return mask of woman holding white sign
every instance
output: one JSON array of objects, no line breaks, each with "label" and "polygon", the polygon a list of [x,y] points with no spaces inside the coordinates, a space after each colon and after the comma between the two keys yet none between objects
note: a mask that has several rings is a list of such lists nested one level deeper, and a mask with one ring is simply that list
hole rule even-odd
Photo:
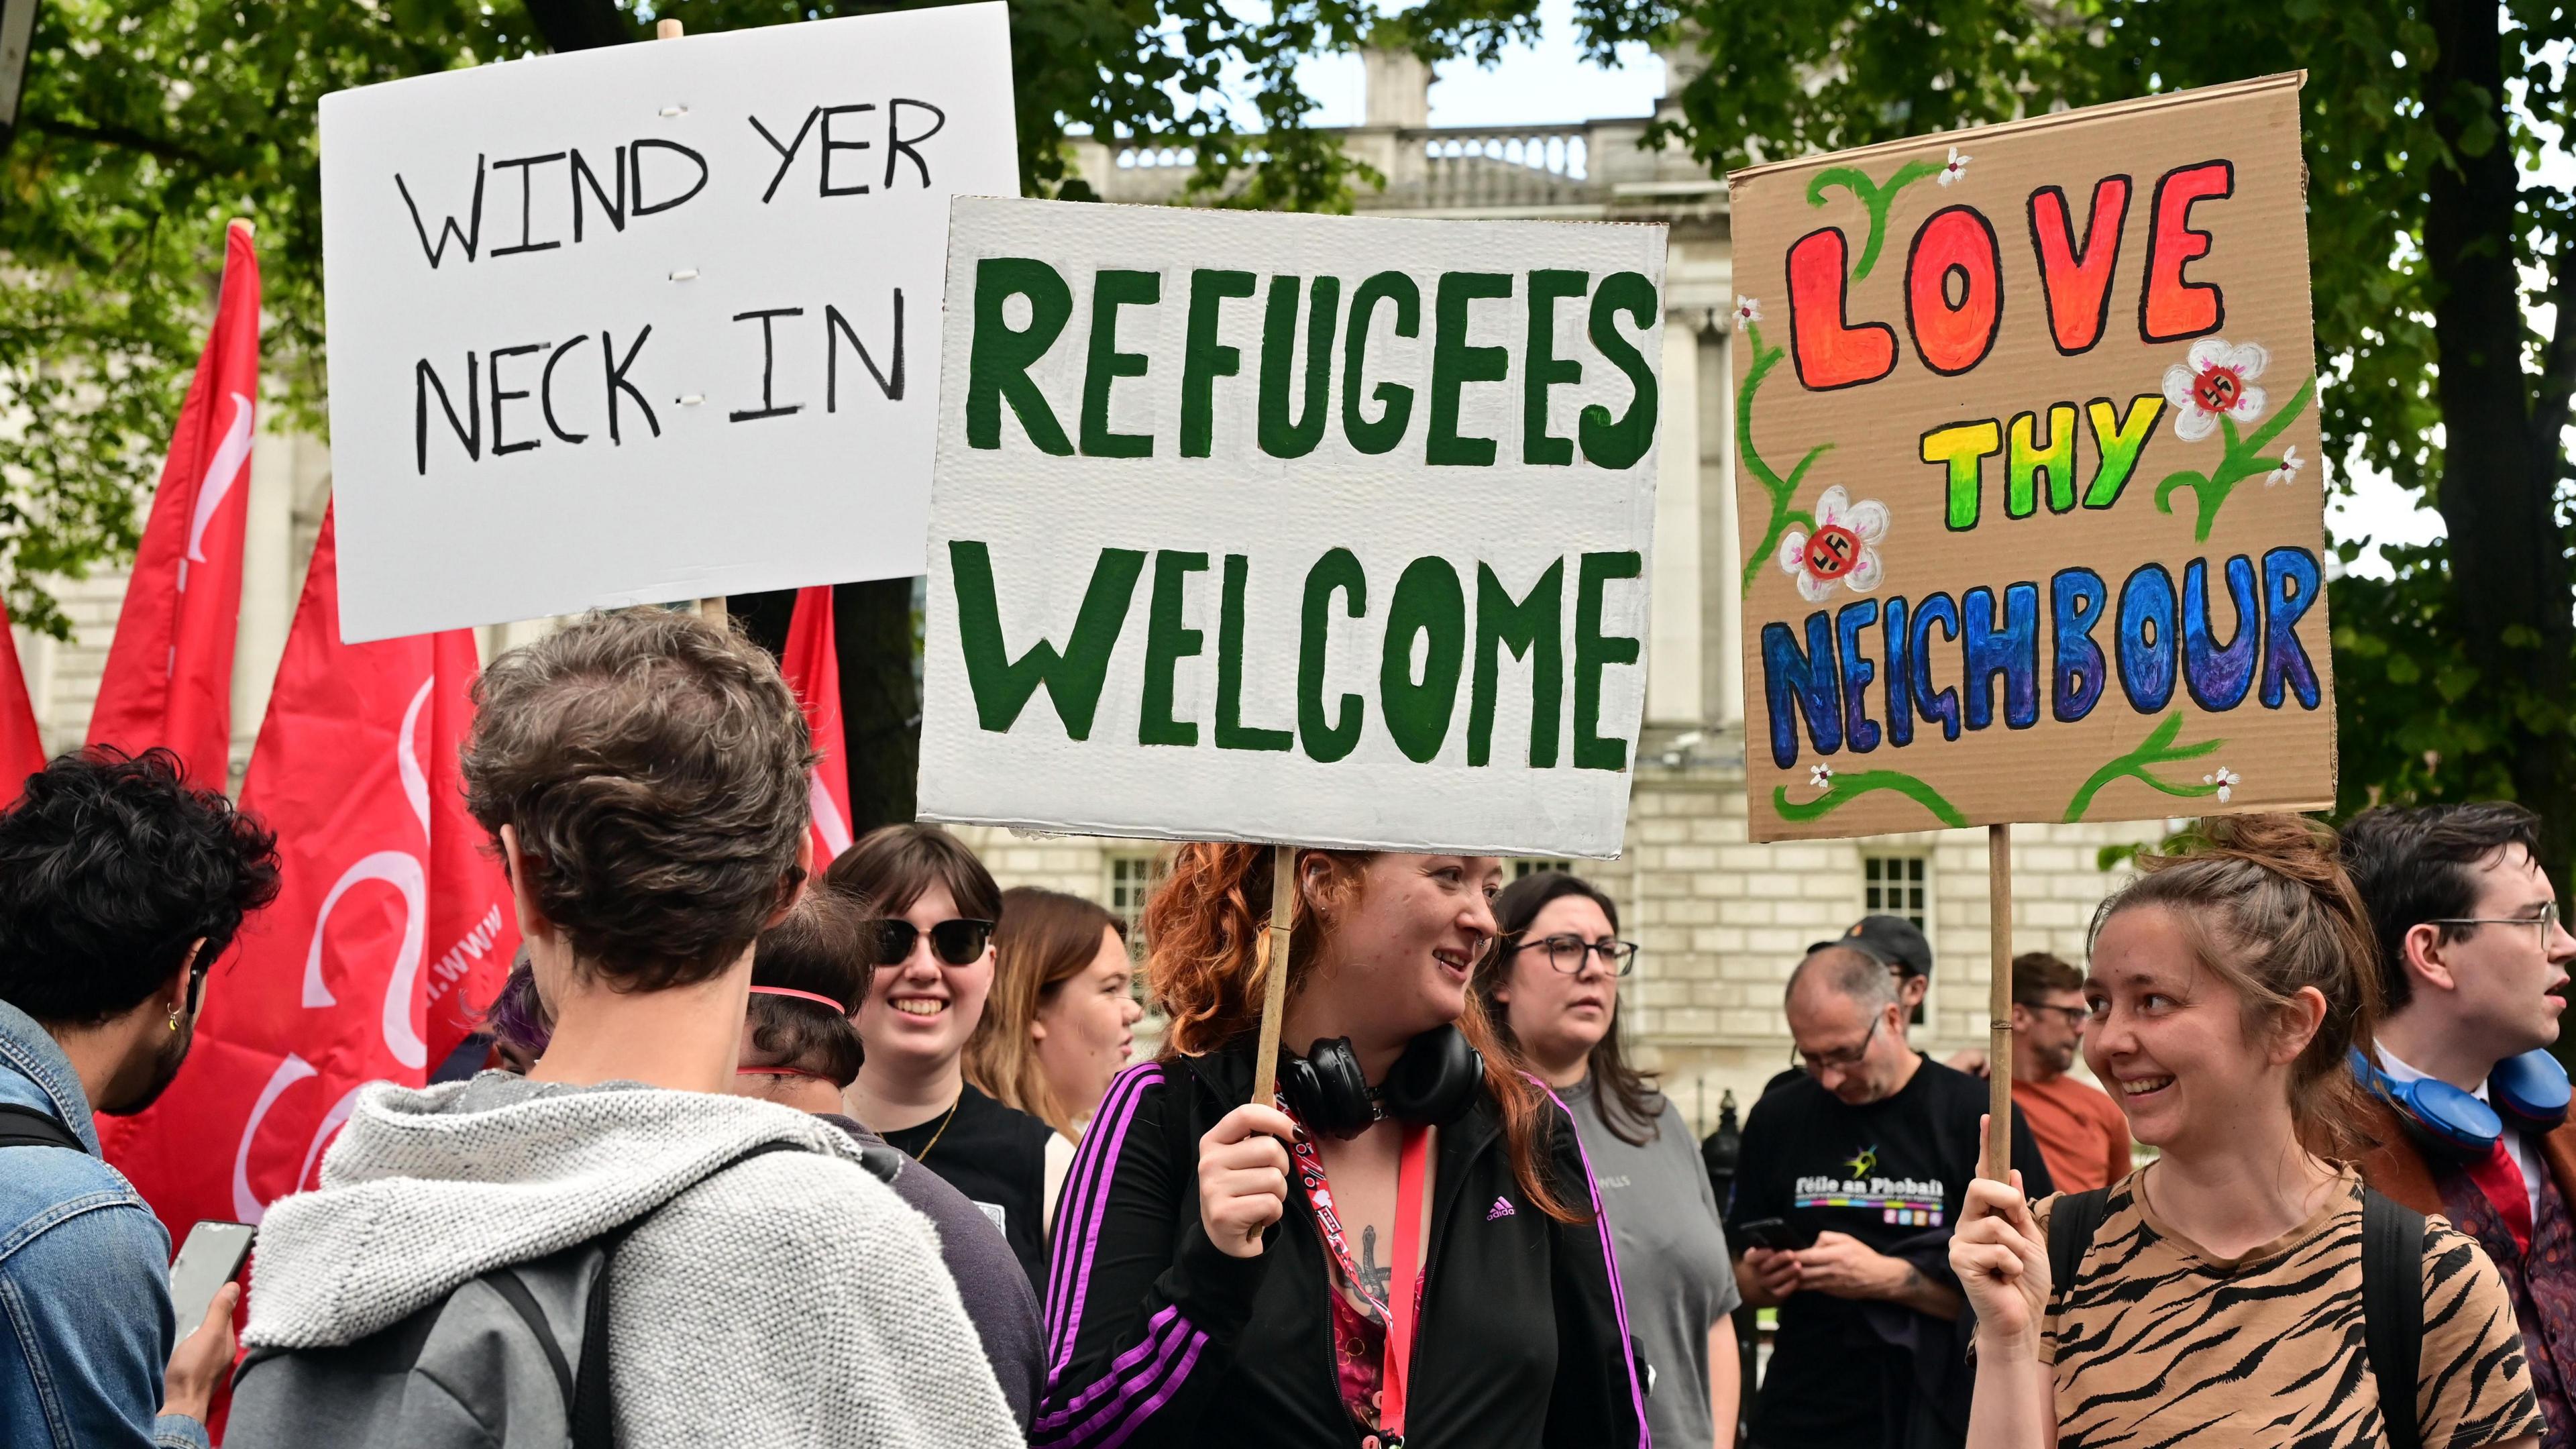
[{"label": "woman holding white sign", "polygon": [[1299,851],[1278,1108],[1252,1104],[1253,1053],[1267,964],[1256,947],[1270,913],[1271,850],[1249,845],[1184,845],[1146,914],[1149,983],[1171,1020],[1162,1056],[1120,1075],[1102,1102],[1066,1185],[1047,1297],[1049,1385],[1031,1441],[1040,1446],[1204,1444],[1221,1433],[1231,1446],[1494,1446],[1499,1449],[1644,1445],[1643,1400],[1606,1227],[1573,1124],[1535,1081],[1506,1067],[1467,981],[1493,945],[1500,863],[1491,857]]}]

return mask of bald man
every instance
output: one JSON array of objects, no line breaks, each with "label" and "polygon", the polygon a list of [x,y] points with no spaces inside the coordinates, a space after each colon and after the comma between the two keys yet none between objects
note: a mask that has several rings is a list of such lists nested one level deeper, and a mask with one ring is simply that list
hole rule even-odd
[{"label": "bald man", "polygon": [[[1963,1443],[1968,1376],[1958,1371],[1960,1293],[1946,1266],[1947,1239],[1977,1160],[1986,1084],[1913,1051],[1900,987],[1882,962],[1846,945],[1813,950],[1791,976],[1785,1014],[1806,1075],[1764,1096],[1749,1117],[1727,1222],[1727,1240],[1741,1250],[1736,1272],[1747,1303],[1780,1309],[1774,1353],[1750,1422],[1754,1445],[1781,1449],[1879,1449],[1882,1445]],[[2013,1126],[2014,1162],[2034,1199],[2052,1190],[2046,1169],[2017,1110]]]}]

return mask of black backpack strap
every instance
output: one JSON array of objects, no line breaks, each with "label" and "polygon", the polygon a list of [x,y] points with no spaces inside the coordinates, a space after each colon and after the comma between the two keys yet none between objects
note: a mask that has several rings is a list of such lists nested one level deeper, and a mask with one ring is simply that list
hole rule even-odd
[{"label": "black backpack strap", "polygon": [[2085,1255],[2106,1216],[2109,1187],[2060,1195],[2050,1211],[2048,1251],[2053,1293],[2071,1290]]},{"label": "black backpack strap", "polygon": [[15,1104],[0,1103],[0,1148],[31,1146],[61,1147],[87,1154],[87,1148],[66,1124],[52,1114]]},{"label": "black backpack strap", "polygon": [[2424,1216],[2374,1191],[2365,1190],[2362,1219],[2362,1291],[2366,1355],[2379,1389],[2385,1441],[2392,1449],[2421,1449],[2421,1428],[2417,1418],[2423,1323],[2423,1259],[2426,1222]]},{"label": "black backpack strap", "polygon": [[[601,1237],[602,1260],[586,1299],[579,1368],[570,1389],[571,1449],[613,1449],[612,1399],[609,1364],[609,1279],[615,1256],[625,1240],[659,1210],[658,1206]],[[712,1170],[695,1187],[752,1159],[775,1152],[810,1150],[794,1142],[774,1140],[756,1145]]]},{"label": "black backpack strap", "polygon": [[563,1353],[557,1337],[524,1281],[512,1269],[504,1268],[488,1275],[485,1280],[526,1324],[540,1345],[557,1380],[567,1406],[574,1405],[576,1386],[572,1370]]}]

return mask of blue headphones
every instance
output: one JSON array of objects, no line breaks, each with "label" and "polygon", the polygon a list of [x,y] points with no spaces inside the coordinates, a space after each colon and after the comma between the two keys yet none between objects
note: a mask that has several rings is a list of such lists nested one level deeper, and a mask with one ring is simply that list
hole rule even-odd
[{"label": "blue headphones", "polygon": [[2464,1159],[2490,1153],[2505,1129],[2502,1113],[2526,1128],[2545,1131],[2563,1124],[2568,1119],[2571,1096],[2570,1078],[2564,1067],[2546,1051],[2536,1050],[2497,1063],[2489,1075],[2487,1101],[2442,1081],[2427,1078],[2404,1082],[2393,1081],[2357,1048],[2350,1055],[2352,1071],[2366,1090],[2394,1108],[2402,1123],[2423,1143]]}]

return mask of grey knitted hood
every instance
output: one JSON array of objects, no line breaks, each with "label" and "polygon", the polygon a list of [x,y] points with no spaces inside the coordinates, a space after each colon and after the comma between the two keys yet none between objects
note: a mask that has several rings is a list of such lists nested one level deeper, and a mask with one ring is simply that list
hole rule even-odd
[{"label": "grey knitted hood", "polygon": [[[546,1086],[487,1072],[472,1081],[415,1089],[379,1082],[362,1090],[344,1130],[323,1161],[320,1189],[276,1201],[259,1226],[246,1343],[308,1349],[350,1343],[391,1325],[489,1270],[545,1256],[598,1235],[659,1206],[756,1145],[778,1139],[855,1163],[858,1149],[846,1135],[802,1112],[745,1098],[616,1084],[582,1090]],[[849,1174],[851,1191],[892,1192],[861,1171]]]}]

